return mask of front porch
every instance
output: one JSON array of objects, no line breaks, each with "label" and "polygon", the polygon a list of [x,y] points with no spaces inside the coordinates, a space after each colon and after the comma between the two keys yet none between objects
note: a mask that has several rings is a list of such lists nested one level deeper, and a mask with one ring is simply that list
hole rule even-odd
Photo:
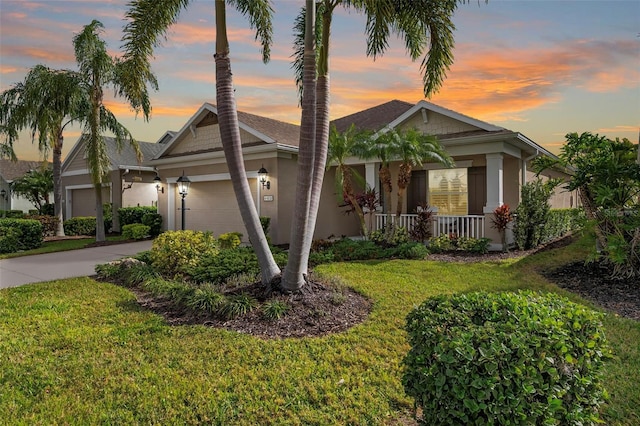
[{"label": "front porch", "polygon": [[[477,239],[485,237],[485,215],[466,215],[462,216],[454,215],[442,215],[434,214],[432,226],[432,237],[438,237],[444,234]],[[398,226],[404,227],[410,232],[413,228],[418,218],[418,214],[402,214],[398,221]],[[380,213],[375,215],[375,225],[374,230],[379,230],[384,228],[388,220],[394,221],[395,215],[382,214]]]}]

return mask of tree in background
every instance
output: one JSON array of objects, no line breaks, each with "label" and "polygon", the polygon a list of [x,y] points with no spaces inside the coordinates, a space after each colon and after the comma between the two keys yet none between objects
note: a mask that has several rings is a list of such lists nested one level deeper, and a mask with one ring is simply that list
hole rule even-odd
[{"label": "tree in background", "polygon": [[65,127],[76,121],[81,121],[87,109],[87,93],[78,73],[68,70],[54,70],[42,65],[37,65],[30,70],[25,79],[0,95],[0,126],[6,136],[6,140],[2,147],[9,158],[16,159],[12,147],[20,131],[27,129],[31,132],[32,141],[38,140],[38,146],[45,159],[52,150],[52,168],[54,191],[54,215],[58,218],[56,232],[56,236],[64,236],[62,204],[61,169]]},{"label": "tree in background", "polygon": [[640,165],[637,161],[638,147],[625,138],[612,140],[605,137],[585,132],[581,134],[571,133],[566,134],[566,141],[557,160],[544,157],[537,159],[534,165],[538,172],[553,167],[561,167],[572,176],[565,188],[570,191],[577,190],[587,218],[595,223],[596,237],[600,251],[596,253],[596,258],[600,258],[613,265],[613,274],[620,276],[640,276],[640,206],[638,200],[640,193]]},{"label": "tree in background", "polygon": [[40,214],[44,214],[44,210],[46,205],[50,204],[50,194],[54,189],[52,169],[45,164],[41,168],[29,171],[21,177],[14,180],[11,184],[11,188],[12,192],[19,196],[26,198],[29,202],[35,206]]}]

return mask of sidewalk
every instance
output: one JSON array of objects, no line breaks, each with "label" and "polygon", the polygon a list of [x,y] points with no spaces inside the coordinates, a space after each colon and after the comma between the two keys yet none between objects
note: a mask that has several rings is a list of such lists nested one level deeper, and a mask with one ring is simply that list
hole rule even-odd
[{"label": "sidewalk", "polygon": [[149,250],[152,244],[151,240],[111,245],[52,253],[20,257],[0,260],[0,288],[6,288],[18,286],[25,284],[74,277],[95,275],[95,265],[105,263],[144,251]]}]

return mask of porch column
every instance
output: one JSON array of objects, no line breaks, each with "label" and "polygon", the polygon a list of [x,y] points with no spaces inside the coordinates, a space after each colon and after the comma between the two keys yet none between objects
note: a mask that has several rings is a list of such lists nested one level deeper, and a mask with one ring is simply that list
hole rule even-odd
[{"label": "porch column", "polygon": [[487,203],[484,207],[483,212],[487,214],[493,213],[496,208],[503,205],[503,154],[499,153],[493,153],[489,154],[486,154],[486,187]]},{"label": "porch column", "polygon": [[370,188],[377,190],[376,185],[376,176],[375,163],[365,163],[365,175],[366,185]]}]

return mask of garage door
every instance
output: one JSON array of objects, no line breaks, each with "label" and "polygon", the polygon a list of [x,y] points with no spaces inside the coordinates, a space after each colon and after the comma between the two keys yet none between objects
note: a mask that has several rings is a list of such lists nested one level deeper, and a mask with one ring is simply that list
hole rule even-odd
[{"label": "garage door", "polygon": [[[244,241],[248,240],[247,235],[240,213],[232,185],[230,181],[216,181],[212,182],[193,182],[190,187],[188,195],[185,200],[186,204],[185,228],[194,230],[211,231],[215,236],[229,232],[242,232]],[[176,193],[176,229],[180,229],[181,221],[181,212],[180,208],[181,202],[180,196]],[[255,204],[257,190],[256,179],[249,179],[252,196]]]},{"label": "garage door", "polygon": [[[80,189],[75,189],[71,191],[71,200],[72,206],[71,213],[71,217],[77,217],[96,216],[95,205],[95,193],[93,188],[84,188]],[[107,203],[110,202],[110,192],[108,188],[103,188],[103,203]]]}]

